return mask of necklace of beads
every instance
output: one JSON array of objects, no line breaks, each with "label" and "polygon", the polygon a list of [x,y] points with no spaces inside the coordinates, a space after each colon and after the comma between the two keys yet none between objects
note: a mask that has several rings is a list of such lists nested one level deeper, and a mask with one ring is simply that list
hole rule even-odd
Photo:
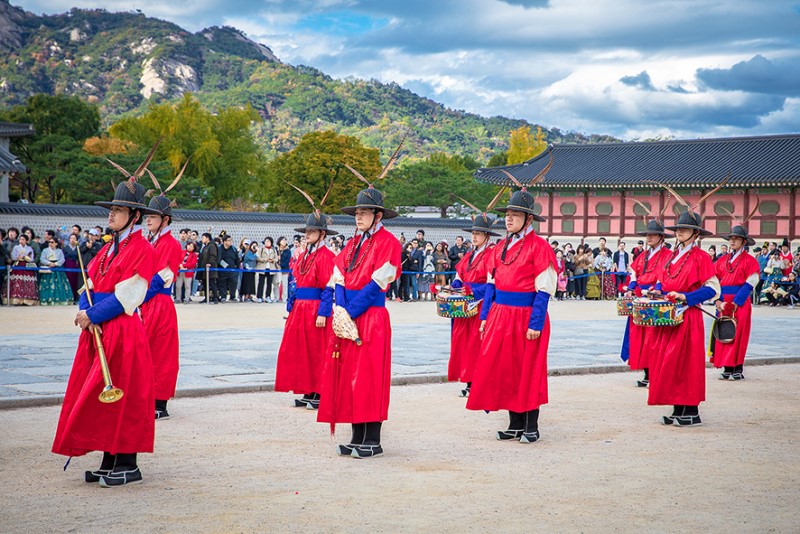
[{"label": "necklace of beads", "polygon": [[[525,234],[522,238],[521,242],[511,259],[507,261],[501,258],[502,263],[507,266],[513,264],[516,260],[524,247],[524,243],[527,238],[529,234]],[[509,236],[508,241],[506,245],[506,250],[511,245],[510,241],[512,236]]]},{"label": "necklace of beads", "polygon": [[734,267],[733,265],[735,261],[735,259],[733,259],[733,252],[732,255],[732,259],[730,260],[726,260],[725,263],[726,269],[728,273],[733,273],[734,271]]},{"label": "necklace of beads", "polygon": [[[367,240],[365,247],[361,254],[359,255],[357,260],[355,264],[351,266],[351,263],[356,250],[358,248],[358,244],[352,247],[349,252],[345,258],[346,271],[351,272],[357,269],[361,264],[366,256],[373,245],[373,240],[371,235]],[[361,238],[363,240],[363,234]]]},{"label": "necklace of beads", "polygon": [[[684,257],[679,265],[678,272],[673,275],[672,272],[673,263],[672,262],[672,257],[667,264],[665,271],[668,277],[674,280],[682,271],[687,262],[690,255],[693,251],[687,251],[684,255]],[[675,254],[677,254],[680,252],[676,249]]]},{"label": "necklace of beads", "polygon": [[[115,257],[122,252],[129,242],[132,236],[133,232],[131,232],[123,241],[119,243],[118,248],[116,255],[112,253],[103,252],[100,261],[99,269],[99,273],[103,276],[107,273],[110,268],[113,261],[112,255]],[[109,248],[113,243],[113,241],[108,244]]]},{"label": "necklace of beads", "polygon": [[298,268],[299,274],[304,275],[308,273],[314,262],[316,254],[312,254],[310,250],[306,250],[303,256],[299,259],[298,264]]}]

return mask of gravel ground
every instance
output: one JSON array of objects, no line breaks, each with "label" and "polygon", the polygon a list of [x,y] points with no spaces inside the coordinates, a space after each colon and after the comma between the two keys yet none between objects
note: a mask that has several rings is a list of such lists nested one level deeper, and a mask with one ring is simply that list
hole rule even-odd
[{"label": "gravel ground", "polygon": [[495,441],[492,432],[505,426],[506,414],[466,412],[455,383],[393,387],[390,414],[383,436],[385,456],[367,460],[335,457],[334,442],[349,439],[349,428],[340,426],[336,441],[331,439],[328,426],[315,423],[313,412],[290,408],[290,394],[260,393],[177,399],[169,405],[173,418],[157,423],[156,453],[139,457],[145,483],[111,490],[82,482],[83,471],[99,465],[99,452],[75,459],[63,473],[64,458],[49,453],[59,411],[57,406],[0,411],[0,532],[247,532],[521,532],[797,532],[800,497],[800,387],[800,365],[767,365],[747,369],[745,382],[720,382],[712,370],[707,371],[708,401],[700,407],[705,425],[694,428],[663,427],[657,420],[668,408],[646,406],[646,390],[634,388],[634,373],[551,377],[550,404],[543,408],[540,423],[542,441],[529,445]]}]

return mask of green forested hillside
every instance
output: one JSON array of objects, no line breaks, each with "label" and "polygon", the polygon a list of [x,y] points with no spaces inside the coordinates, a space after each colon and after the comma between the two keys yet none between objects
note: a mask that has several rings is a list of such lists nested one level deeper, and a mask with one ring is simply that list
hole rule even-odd
[{"label": "green forested hillside", "polygon": [[[509,131],[529,123],[502,117],[487,118],[450,109],[395,85],[369,80],[336,80],[313,68],[281,63],[266,46],[250,41],[234,28],[212,27],[193,34],[173,24],[133,12],[113,13],[102,10],[73,10],[62,15],[37,16],[10,5],[7,0],[0,0],[0,101],[4,107],[23,103],[35,93],[76,95],[98,105],[105,127],[125,115],[143,113],[150,104],[179,99],[184,92],[191,92],[210,109],[249,104],[265,119],[254,126],[258,140],[269,158],[292,149],[306,132],[330,129],[362,139],[365,144],[388,153],[407,132],[406,146],[412,158],[421,158],[436,152],[468,155],[482,161],[507,147]],[[561,132],[554,128],[544,130],[549,142],[603,142],[612,138]]]}]

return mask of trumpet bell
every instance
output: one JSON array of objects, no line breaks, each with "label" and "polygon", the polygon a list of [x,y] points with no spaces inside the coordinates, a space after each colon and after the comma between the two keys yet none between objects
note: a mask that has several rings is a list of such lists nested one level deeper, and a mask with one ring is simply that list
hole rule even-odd
[{"label": "trumpet bell", "polygon": [[113,387],[114,386],[110,385],[105,387],[98,397],[101,402],[106,403],[111,403],[116,402],[123,397],[124,393],[121,389]]}]

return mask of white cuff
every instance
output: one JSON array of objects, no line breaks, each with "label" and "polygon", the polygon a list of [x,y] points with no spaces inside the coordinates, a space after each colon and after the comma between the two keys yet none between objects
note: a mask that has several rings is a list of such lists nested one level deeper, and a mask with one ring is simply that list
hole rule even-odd
[{"label": "white cuff", "polygon": [[339,270],[337,266],[334,266],[332,274],[326,286],[334,289],[337,284],[344,286],[345,282],[344,278],[342,274]]},{"label": "white cuff", "polygon": [[760,280],[760,276],[759,273],[756,273],[752,274],[747,278],[746,283],[751,285],[754,289],[757,286]]},{"label": "white cuff", "polygon": [[555,295],[557,285],[558,275],[552,265],[548,265],[547,269],[538,275],[535,280],[535,285],[536,291],[543,291],[552,296]]},{"label": "white cuff", "polygon": [[719,281],[717,277],[713,275],[713,277],[706,281],[703,285],[706,287],[711,287],[715,291],[715,295],[711,298],[707,300],[712,301],[717,300],[721,294],[721,289]]},{"label": "white cuff", "polygon": [[149,286],[148,282],[137,274],[130,278],[121,282],[116,285],[114,293],[128,315],[132,315],[138,306],[140,306],[144,300]]},{"label": "white cuff", "polygon": [[165,268],[158,272],[157,274],[161,277],[164,282],[164,287],[167,288],[173,283],[174,279],[174,275],[169,267],[165,267]]},{"label": "white cuff", "polygon": [[373,273],[371,278],[384,290],[388,287],[389,284],[395,280],[397,271],[397,268],[387,261],[385,264],[375,271]]}]

